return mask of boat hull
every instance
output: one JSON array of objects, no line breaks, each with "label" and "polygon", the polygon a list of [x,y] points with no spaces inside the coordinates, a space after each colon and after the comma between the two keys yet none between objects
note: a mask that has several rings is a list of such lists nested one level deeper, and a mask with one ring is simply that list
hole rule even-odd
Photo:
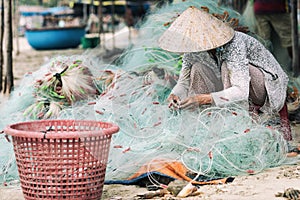
[{"label": "boat hull", "polygon": [[25,35],[31,47],[37,50],[47,50],[60,49],[77,48],[81,42],[81,38],[84,37],[85,33],[85,27],[59,27],[55,28],[50,28],[34,29],[30,29],[26,30]]}]

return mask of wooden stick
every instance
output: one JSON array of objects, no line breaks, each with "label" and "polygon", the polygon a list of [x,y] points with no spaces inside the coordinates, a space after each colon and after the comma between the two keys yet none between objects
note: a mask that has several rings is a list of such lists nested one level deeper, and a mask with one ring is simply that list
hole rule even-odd
[{"label": "wooden stick", "polygon": [[292,64],[294,76],[297,77],[300,75],[299,57],[299,47],[298,30],[297,12],[297,0],[292,0],[291,3],[292,7],[291,5],[292,10],[291,11],[292,29],[292,37],[293,45],[292,49],[293,53]]}]

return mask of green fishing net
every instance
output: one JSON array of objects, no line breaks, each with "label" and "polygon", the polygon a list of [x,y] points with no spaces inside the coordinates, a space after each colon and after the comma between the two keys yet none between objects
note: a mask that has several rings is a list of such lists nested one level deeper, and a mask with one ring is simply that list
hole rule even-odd
[{"label": "green fishing net", "polygon": [[[261,118],[254,120],[248,112],[238,105],[233,105],[221,108],[213,107],[203,107],[193,111],[175,111],[169,109],[166,99],[176,83],[181,65],[181,55],[170,53],[159,49],[156,41],[178,15],[190,6],[203,7],[208,7],[210,12],[222,14],[225,10],[229,12],[230,16],[243,20],[238,12],[219,6],[216,1],[206,0],[187,1],[175,3],[154,10],[146,16],[145,20],[139,28],[139,36],[133,45],[129,47],[111,64],[98,59],[94,51],[87,51],[83,55],[61,56],[54,58],[34,73],[25,75],[21,84],[12,94],[10,98],[1,109],[2,120],[0,124],[2,129],[9,124],[25,121],[44,119],[87,119],[111,122],[116,124],[120,127],[120,131],[112,137],[106,172],[106,180],[125,180],[132,175],[140,168],[145,165],[150,165],[155,160],[180,161],[191,172],[213,178],[246,174],[258,173],[265,169],[282,164],[285,160],[286,142],[279,131],[269,123],[267,118]],[[8,142],[2,133],[0,137],[0,182],[17,179],[17,170],[13,155],[12,144]],[[72,79],[77,78],[78,82],[69,83],[66,77],[71,69],[76,70],[71,73]],[[68,91],[77,91],[76,96],[61,91],[70,83],[74,88],[67,87]],[[66,81],[62,84],[61,80],[52,78],[55,76]]]}]

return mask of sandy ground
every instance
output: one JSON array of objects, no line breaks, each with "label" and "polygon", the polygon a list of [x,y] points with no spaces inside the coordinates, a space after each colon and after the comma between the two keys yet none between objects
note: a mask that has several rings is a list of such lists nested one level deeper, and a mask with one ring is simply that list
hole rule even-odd
[{"label": "sandy ground", "polygon": [[[225,200],[273,200],[287,199],[282,197],[274,197],[279,192],[283,192],[288,188],[292,188],[300,190],[300,156],[297,164],[282,166],[266,170],[256,175],[243,176],[235,177],[234,181],[231,183],[219,185],[210,185],[202,186],[198,189],[202,194],[196,197],[190,197],[186,199],[202,199]],[[29,46],[25,38],[20,38],[20,53],[14,57],[14,67],[15,85],[18,85],[20,80],[25,73],[37,70],[42,64],[46,62],[52,57],[56,55],[71,55],[83,53],[85,50],[78,48],[79,49],[74,49],[55,51],[36,51]],[[115,200],[136,199],[137,194],[146,193],[146,189],[135,186],[113,185],[104,185],[104,189],[102,199],[107,200]],[[9,186],[0,185],[0,200],[24,200],[23,195],[19,183],[8,185]],[[300,145],[300,125],[293,125],[294,145]],[[162,197],[156,199],[168,199]]]}]

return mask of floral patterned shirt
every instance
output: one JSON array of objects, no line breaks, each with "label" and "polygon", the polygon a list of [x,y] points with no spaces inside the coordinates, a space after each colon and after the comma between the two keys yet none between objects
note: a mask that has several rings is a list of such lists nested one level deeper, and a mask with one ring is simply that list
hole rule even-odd
[{"label": "floral patterned shirt", "polygon": [[176,86],[174,87],[172,92],[178,96],[186,92],[190,83],[189,74],[190,70],[194,63],[199,62],[206,66],[208,66],[215,72],[216,76],[220,78],[222,76],[220,68],[222,62],[226,62],[229,73],[229,79],[231,87],[211,93],[215,104],[218,106],[222,106],[231,102],[240,101],[248,101],[249,95],[249,84],[251,78],[249,72],[249,64],[259,68],[264,74],[264,78],[265,86],[267,91],[268,99],[265,104],[261,109],[262,111],[277,112],[284,106],[288,81],[288,77],[272,54],[257,40],[253,37],[240,32],[235,32],[235,35],[232,40],[223,46],[217,49],[217,61],[210,56],[208,52],[185,53],[183,57],[183,64],[180,76]]}]

